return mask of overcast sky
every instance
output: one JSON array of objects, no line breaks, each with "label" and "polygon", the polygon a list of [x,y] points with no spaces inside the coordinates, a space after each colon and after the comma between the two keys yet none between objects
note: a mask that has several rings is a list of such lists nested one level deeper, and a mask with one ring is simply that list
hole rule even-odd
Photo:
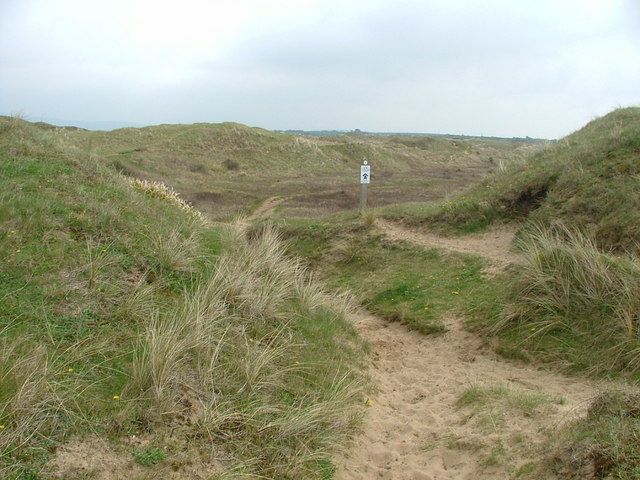
[{"label": "overcast sky", "polygon": [[640,0],[353,0],[109,0],[0,0],[0,114],[20,113],[30,119],[62,121],[93,127],[104,121],[144,125],[148,124],[234,121],[272,129],[351,129],[556,138],[619,106],[640,105]]}]

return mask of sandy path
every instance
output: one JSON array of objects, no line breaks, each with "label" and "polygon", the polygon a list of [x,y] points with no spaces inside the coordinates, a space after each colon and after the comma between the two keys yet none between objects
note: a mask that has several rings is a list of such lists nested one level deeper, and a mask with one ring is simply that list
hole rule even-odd
[{"label": "sandy path", "polygon": [[278,197],[270,197],[262,203],[250,214],[243,220],[248,221],[252,221],[266,216],[269,212],[275,208],[284,201],[284,198]]},{"label": "sandy path", "polygon": [[[539,448],[548,434],[564,422],[584,412],[590,400],[604,384],[577,378],[571,378],[525,365],[506,362],[490,351],[475,334],[465,331],[460,318],[452,317],[445,319],[449,331],[442,336],[425,336],[408,330],[399,323],[390,323],[361,311],[353,320],[361,335],[370,342],[372,349],[371,375],[378,391],[365,415],[363,431],[349,450],[337,459],[337,480],[358,479],[412,479],[419,480],[511,478],[520,466],[540,458]],[[427,233],[413,231],[393,223],[377,219],[376,224],[391,240],[408,241],[415,244],[481,256],[489,260],[495,270],[522,261],[521,257],[510,249],[515,229],[502,228],[486,233],[458,238],[442,237]],[[533,414],[502,407],[488,407],[488,411],[475,411],[470,407],[458,407],[456,402],[469,386],[489,387],[501,384],[520,394],[546,394],[552,399]]]},{"label": "sandy path", "polygon": [[392,240],[401,240],[428,247],[435,247],[460,253],[477,255],[488,259],[495,268],[502,269],[510,264],[518,264],[523,262],[522,256],[513,250],[512,243],[517,227],[509,226],[500,226],[489,231],[476,234],[466,235],[462,237],[447,237],[426,232],[406,228],[399,224],[380,219],[376,219],[376,226]]},{"label": "sandy path", "polygon": [[[359,333],[370,342],[372,349],[371,375],[378,391],[365,415],[363,431],[345,455],[337,459],[338,468],[336,479],[460,479],[509,478],[519,466],[538,457],[536,448],[544,439],[544,432],[583,412],[598,387],[587,380],[570,378],[524,366],[504,362],[481,345],[481,340],[474,334],[464,331],[458,318],[447,319],[449,331],[441,336],[424,336],[408,330],[399,323],[389,323],[366,313],[359,313],[354,320]],[[457,407],[456,402],[465,389],[472,385],[490,385],[505,384],[516,390],[535,393],[544,392],[555,398],[563,398],[562,404],[555,402],[545,406],[543,412],[528,416],[511,412],[506,419],[497,417],[494,425],[483,425],[468,417],[470,409]],[[506,450],[504,460],[498,465],[490,465],[490,453],[501,444]]]}]

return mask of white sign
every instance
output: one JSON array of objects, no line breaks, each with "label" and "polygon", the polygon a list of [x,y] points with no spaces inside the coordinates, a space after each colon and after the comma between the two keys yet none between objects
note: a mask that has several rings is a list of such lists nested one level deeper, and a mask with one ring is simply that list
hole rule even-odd
[{"label": "white sign", "polygon": [[371,177],[370,169],[370,165],[361,165],[361,169],[360,176],[361,184],[369,184],[370,182],[370,175]]}]

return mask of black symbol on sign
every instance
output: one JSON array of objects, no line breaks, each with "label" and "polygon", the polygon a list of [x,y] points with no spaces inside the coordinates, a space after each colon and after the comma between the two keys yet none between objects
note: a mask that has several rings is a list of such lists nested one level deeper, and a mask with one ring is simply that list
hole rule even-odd
[{"label": "black symbol on sign", "polygon": [[365,181],[368,177],[368,174],[367,173],[363,173],[362,176],[362,177]]}]

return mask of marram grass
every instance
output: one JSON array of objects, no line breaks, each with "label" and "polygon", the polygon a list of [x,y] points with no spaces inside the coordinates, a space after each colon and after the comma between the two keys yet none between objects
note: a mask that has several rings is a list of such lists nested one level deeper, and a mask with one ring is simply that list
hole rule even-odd
[{"label": "marram grass", "polygon": [[44,131],[17,119],[0,119],[0,440],[0,477],[8,479],[74,477],[50,462],[67,441],[83,442],[97,435],[115,448],[129,448],[121,441],[135,435],[166,451],[167,459],[150,466],[150,474],[163,478],[185,451],[191,451],[220,478],[322,478],[332,452],[354,429],[364,380],[361,368],[363,345],[343,315],[351,303],[336,305],[297,261],[286,254],[276,232],[270,229],[251,237],[239,226],[213,227],[201,221],[200,215],[169,188],[124,178],[97,151],[69,144],[65,129]]}]

